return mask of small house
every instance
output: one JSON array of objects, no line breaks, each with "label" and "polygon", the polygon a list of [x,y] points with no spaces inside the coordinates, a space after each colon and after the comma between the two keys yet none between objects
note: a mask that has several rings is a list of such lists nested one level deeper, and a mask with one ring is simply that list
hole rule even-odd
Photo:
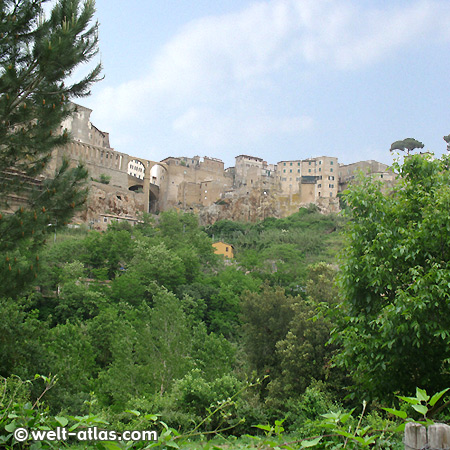
[{"label": "small house", "polygon": [[211,244],[214,248],[214,253],[217,254],[222,255],[227,258],[234,258],[233,250],[233,246],[230,244],[221,241]]}]

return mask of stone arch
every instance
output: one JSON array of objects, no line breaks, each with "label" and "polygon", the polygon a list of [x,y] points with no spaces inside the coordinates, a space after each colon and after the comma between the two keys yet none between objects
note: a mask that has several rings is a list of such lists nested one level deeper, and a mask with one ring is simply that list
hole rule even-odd
[{"label": "stone arch", "polygon": [[[159,189],[151,188],[151,184],[150,174],[153,167],[157,165],[162,167],[167,173],[167,165],[163,163],[148,160],[138,157],[128,155],[128,161],[126,167],[128,168],[130,164],[139,167],[143,166],[143,179],[129,175],[128,188],[131,190],[143,189],[145,199],[145,212],[155,212],[159,209],[158,205],[160,198],[160,194]],[[136,181],[141,180],[141,183]]]},{"label": "stone arch", "polygon": [[[150,170],[150,183],[158,186],[162,186],[161,185],[164,180],[163,176],[164,177],[163,173],[167,174],[168,170],[166,165],[165,163],[155,162],[152,166]],[[163,170],[158,170],[161,169]]]},{"label": "stone arch", "polygon": [[128,162],[127,169],[128,176],[129,175],[139,179],[144,180],[146,169],[145,164],[144,164],[140,161],[137,159],[133,159]]}]

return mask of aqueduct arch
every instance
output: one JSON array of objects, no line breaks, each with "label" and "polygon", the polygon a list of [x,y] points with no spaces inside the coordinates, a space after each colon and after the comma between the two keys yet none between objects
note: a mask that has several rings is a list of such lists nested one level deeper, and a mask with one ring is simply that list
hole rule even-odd
[{"label": "aqueduct arch", "polygon": [[[135,190],[142,187],[145,199],[145,212],[155,212],[156,205],[158,204],[160,197],[161,179],[158,180],[158,176],[151,170],[159,166],[167,173],[167,165],[164,163],[148,160],[142,158],[126,155],[128,156],[126,164],[128,176],[128,190]],[[138,168],[137,169],[129,170],[130,165]],[[167,176],[165,176],[163,181],[167,182]],[[143,167],[142,171],[139,169]]]}]

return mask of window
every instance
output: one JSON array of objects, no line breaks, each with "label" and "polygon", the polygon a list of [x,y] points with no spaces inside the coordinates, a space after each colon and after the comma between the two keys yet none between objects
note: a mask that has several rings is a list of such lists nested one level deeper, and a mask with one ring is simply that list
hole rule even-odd
[{"label": "window", "polygon": [[291,166],[294,164],[291,162],[290,165]]},{"label": "window", "polygon": [[321,168],[319,168],[319,172],[321,172]]},{"label": "window", "polygon": [[331,165],[335,164],[334,163],[331,159],[330,164]]},{"label": "window", "polygon": [[323,164],[322,163],[321,159],[319,162],[319,165]]},{"label": "window", "polygon": [[330,193],[330,197],[334,196],[333,195],[331,191]]},{"label": "window", "polygon": [[225,250],[227,253],[229,250],[229,248],[227,246]]},{"label": "window", "polygon": [[300,169],[298,169],[297,172],[300,173]]},{"label": "window", "polygon": [[329,188],[334,188],[334,184],[329,184]]},{"label": "window", "polygon": [[309,165],[311,165],[311,161],[309,161]]},{"label": "window", "polygon": [[319,190],[318,195],[320,198],[321,196],[321,192]]},{"label": "window", "polygon": [[286,169],[283,169],[283,173],[286,173]]},{"label": "window", "polygon": [[300,166],[300,162],[298,162],[297,165]]},{"label": "window", "polygon": [[333,168],[330,168],[330,172],[333,172]]},{"label": "window", "polygon": [[318,188],[321,188],[323,186],[320,184],[318,184]]},{"label": "window", "polygon": [[292,169],[290,169],[290,173],[292,173]]},{"label": "window", "polygon": [[106,223],[108,221],[107,217],[104,217],[104,222]]},{"label": "window", "polygon": [[311,169],[308,169],[308,172],[311,173]]},{"label": "window", "polygon": [[286,162],[284,162],[283,165],[286,166]]}]

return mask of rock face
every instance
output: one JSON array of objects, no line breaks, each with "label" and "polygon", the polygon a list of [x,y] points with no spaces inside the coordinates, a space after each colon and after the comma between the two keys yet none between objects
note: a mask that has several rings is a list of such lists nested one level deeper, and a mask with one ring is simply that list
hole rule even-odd
[{"label": "rock face", "polygon": [[[198,205],[188,210],[198,214],[201,225],[210,225],[219,220],[225,219],[244,222],[255,222],[263,220],[269,217],[280,218],[286,217],[296,212],[302,207],[307,207],[310,203],[301,203],[299,194],[289,195],[283,195],[277,190],[267,191],[254,188],[249,194],[232,195],[209,206]],[[74,222],[78,221],[93,225],[97,229],[106,229],[107,224],[112,220],[122,220],[137,219],[145,210],[144,206],[145,198],[144,194],[92,181],[86,208],[76,215]],[[321,213],[339,212],[338,198],[321,198],[316,204]]]},{"label": "rock face", "polygon": [[[215,223],[216,221],[226,219],[236,221],[249,222],[257,222],[269,217],[280,218],[286,217],[296,212],[302,207],[306,207],[310,204],[300,203],[300,198],[298,194],[288,196],[277,193],[269,193],[264,191],[254,190],[247,195],[237,196],[224,199],[208,207],[202,207],[195,211],[199,216],[201,225],[210,225]],[[316,205],[321,213],[339,212],[339,201],[335,198],[322,198]]]},{"label": "rock face", "polygon": [[87,223],[95,223],[99,222],[100,216],[107,214],[120,217],[136,217],[144,211],[144,194],[135,192],[96,182],[92,182],[90,188],[88,200],[85,210],[80,212],[77,216],[78,219]]}]

